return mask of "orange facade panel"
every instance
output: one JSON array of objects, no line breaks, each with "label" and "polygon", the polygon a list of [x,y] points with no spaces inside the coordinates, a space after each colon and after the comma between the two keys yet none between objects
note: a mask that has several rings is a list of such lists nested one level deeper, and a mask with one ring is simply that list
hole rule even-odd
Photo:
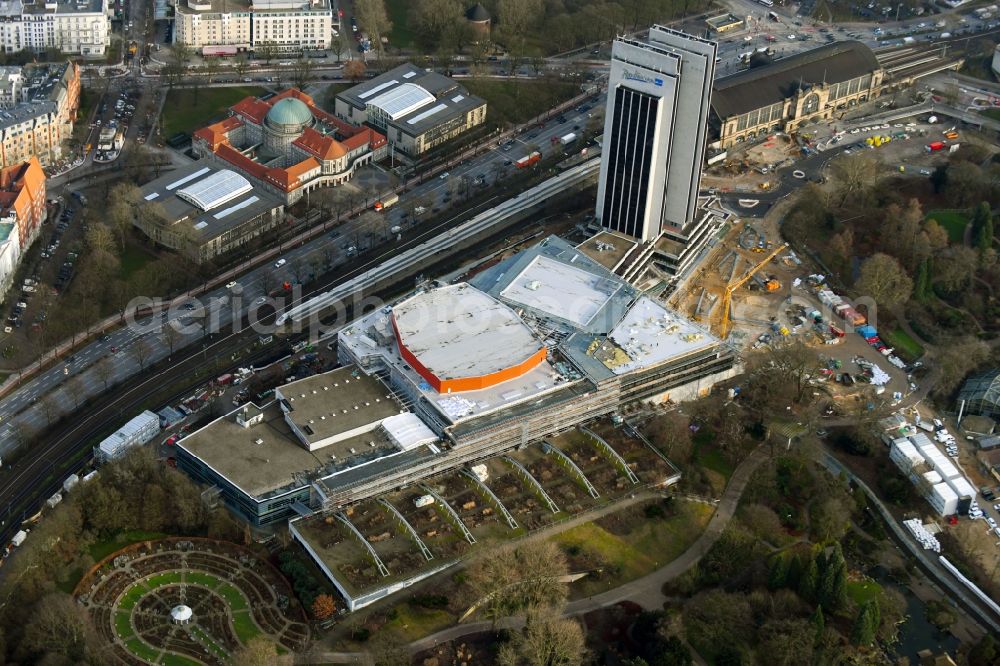
[{"label": "orange facade panel", "polygon": [[479,390],[489,388],[524,375],[545,361],[547,357],[547,350],[543,347],[539,349],[521,363],[489,374],[447,379],[442,379],[438,377],[419,360],[404,344],[393,319],[392,323],[400,354],[407,363],[440,394]]}]

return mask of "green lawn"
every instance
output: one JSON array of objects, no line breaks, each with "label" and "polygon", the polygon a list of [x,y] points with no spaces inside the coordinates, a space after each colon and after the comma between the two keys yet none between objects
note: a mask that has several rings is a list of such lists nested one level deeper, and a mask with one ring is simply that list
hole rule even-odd
[{"label": "green lawn", "polygon": [[120,258],[120,276],[122,280],[127,280],[135,273],[141,269],[150,262],[155,260],[155,257],[136,245],[126,244],[125,249]]},{"label": "green lawn", "polygon": [[991,119],[1000,121],[1000,108],[991,108],[980,111],[981,114]]},{"label": "green lawn", "polygon": [[715,472],[723,476],[727,482],[733,471],[734,467],[722,454],[720,450],[713,446],[698,446],[695,453],[695,461],[698,465]]},{"label": "green lawn", "polygon": [[144,642],[139,639],[132,639],[125,642],[126,648],[139,658],[151,663],[155,663],[160,653]]},{"label": "green lawn", "polygon": [[215,118],[223,116],[228,108],[245,97],[258,95],[264,92],[262,88],[254,86],[236,86],[238,87],[200,88],[195,101],[195,90],[190,88],[174,89],[168,92],[163,109],[162,122],[162,136],[167,139],[180,132],[190,133],[206,125]]},{"label": "green lawn", "polygon": [[119,605],[119,609],[127,611],[131,611],[142,596],[143,596],[150,591],[143,583],[138,583],[129,588],[121,598]]},{"label": "green lawn", "polygon": [[908,360],[915,361],[924,355],[924,349],[920,344],[904,331],[897,327],[896,329],[888,333],[880,333],[880,335],[886,343],[895,348],[898,355],[902,356]]},{"label": "green lawn", "polygon": [[849,581],[847,584],[847,596],[858,605],[862,605],[866,602],[878,597],[881,591],[881,586],[877,583],[873,581]]},{"label": "green lawn", "polygon": [[585,578],[573,584],[572,591],[574,597],[589,596],[612,588],[645,575],[677,558],[700,536],[714,511],[712,507],[698,503],[682,503],[676,515],[666,518],[655,519],[641,518],[627,534],[616,534],[593,522],[584,523],[552,538],[555,542],[567,550],[572,548],[592,553],[605,563],[616,568],[616,575],[595,579]]},{"label": "green lawn", "polygon": [[98,542],[90,546],[89,551],[92,558],[97,562],[130,544],[142,541],[159,539],[168,536],[166,533],[156,532],[147,532],[139,530],[131,530],[118,535],[115,539],[108,541]]},{"label": "green lawn", "polygon": [[523,123],[564,101],[573,97],[580,91],[577,84],[558,81],[530,81],[507,79],[466,79],[462,82],[472,93],[487,100],[487,123],[498,125]]},{"label": "green lawn", "polygon": [[203,572],[193,571],[187,571],[185,574],[185,580],[187,583],[198,584],[202,585],[210,589],[214,589],[220,584],[221,580],[214,576]]},{"label": "green lawn", "polygon": [[389,37],[389,43],[391,47],[400,48],[409,48],[413,42],[413,34],[408,27],[409,22],[408,11],[412,3],[408,0],[387,0],[385,4],[387,12],[392,23],[393,27]]},{"label": "green lawn", "polygon": [[260,631],[252,619],[248,610],[238,611],[233,613],[233,627],[240,642],[246,645],[249,640],[260,634]]},{"label": "green lawn", "polygon": [[135,636],[134,632],[130,623],[130,614],[127,612],[118,612],[115,616],[115,627],[118,634],[122,639],[127,639]]},{"label": "green lawn", "polygon": [[396,604],[396,616],[385,625],[384,629],[394,634],[394,636],[404,643],[408,643],[431,634],[448,627],[456,623],[457,618],[446,610],[424,608],[408,604]]},{"label": "green lawn", "polygon": [[170,571],[155,575],[147,579],[146,583],[151,590],[161,586],[181,583],[183,579],[183,574],[179,571]]},{"label": "green lawn", "polygon": [[926,212],[926,219],[934,219],[948,232],[949,240],[953,243],[962,243],[964,240],[964,233],[969,221],[963,212],[958,210],[942,210],[934,210]]},{"label": "green lawn", "polygon": [[230,584],[226,583],[216,590],[222,596],[223,596],[230,605],[231,609],[235,612],[247,609],[247,603],[245,598],[239,590]]}]

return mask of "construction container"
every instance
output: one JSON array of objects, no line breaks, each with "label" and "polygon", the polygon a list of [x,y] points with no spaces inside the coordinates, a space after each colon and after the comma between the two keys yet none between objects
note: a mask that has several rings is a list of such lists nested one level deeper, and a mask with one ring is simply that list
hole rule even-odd
[{"label": "construction container", "polygon": [[892,461],[904,474],[909,474],[914,466],[923,463],[924,459],[912,442],[905,438],[899,438],[892,441],[889,454]]},{"label": "construction container", "polygon": [[46,504],[49,508],[53,508],[57,505],[62,501],[62,496],[60,493],[56,493],[47,500],[46,499]]},{"label": "construction container", "polygon": [[98,476],[98,471],[95,470],[90,472],[82,477],[81,481],[85,483],[90,481]]},{"label": "construction container", "polygon": [[954,515],[957,511],[958,505],[958,497],[952,488],[946,483],[942,482],[932,487],[927,498],[928,501],[940,516]]},{"label": "construction container", "polygon": [[429,506],[435,503],[434,497],[430,495],[422,495],[414,500],[414,505],[418,508]]},{"label": "construction container", "polygon": [[11,543],[13,546],[17,547],[23,544],[27,536],[27,532],[23,530],[19,530],[12,538]]},{"label": "construction container", "polygon": [[945,480],[958,497],[957,513],[961,515],[968,515],[972,502],[975,498],[977,492],[970,482],[963,476]]},{"label": "construction container", "polygon": [[64,492],[70,492],[75,486],[79,484],[80,479],[77,474],[72,474],[65,480],[63,484],[63,488]]}]

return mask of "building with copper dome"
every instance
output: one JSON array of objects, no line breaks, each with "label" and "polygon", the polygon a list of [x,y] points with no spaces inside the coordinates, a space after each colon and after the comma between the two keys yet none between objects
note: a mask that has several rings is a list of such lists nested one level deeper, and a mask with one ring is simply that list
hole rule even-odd
[{"label": "building with copper dome", "polygon": [[369,127],[352,125],[318,108],[310,96],[293,87],[269,98],[247,97],[230,108],[230,117],[194,132],[193,148],[197,155],[221,162],[290,204],[296,202],[306,193],[319,187],[336,186],[350,179],[358,167],[386,156],[387,146],[385,136]]}]

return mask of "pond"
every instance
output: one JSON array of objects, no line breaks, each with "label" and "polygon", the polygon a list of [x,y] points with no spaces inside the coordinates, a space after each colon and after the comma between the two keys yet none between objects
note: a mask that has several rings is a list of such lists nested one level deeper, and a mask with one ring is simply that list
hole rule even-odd
[{"label": "pond", "polygon": [[874,578],[885,587],[894,589],[905,598],[907,620],[899,626],[898,635],[899,639],[892,647],[893,657],[907,657],[913,665],[919,663],[917,653],[927,648],[937,655],[944,651],[954,656],[960,643],[958,639],[949,632],[943,632],[928,621],[924,603],[906,588],[897,585],[889,579],[888,573],[880,567],[876,567],[871,573]]}]

